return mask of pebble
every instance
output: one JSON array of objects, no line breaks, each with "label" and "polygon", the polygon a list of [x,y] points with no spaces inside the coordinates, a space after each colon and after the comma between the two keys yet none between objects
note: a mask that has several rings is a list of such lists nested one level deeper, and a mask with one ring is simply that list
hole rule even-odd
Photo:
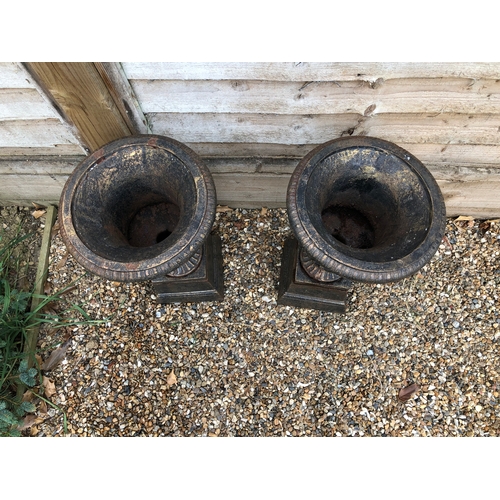
[{"label": "pebble", "polygon": [[[217,213],[214,231],[222,237],[225,301],[190,304],[157,304],[150,283],[111,283],[85,272],[70,255],[62,266],[57,266],[67,253],[59,234],[52,241],[48,282],[55,291],[78,278],[77,288],[66,296],[69,301],[80,303],[92,318],[111,318],[99,327],[83,326],[69,332],[72,342],[66,361],[50,373],[57,390],[51,401],[66,412],[69,436],[499,436],[500,430],[500,369],[499,365],[500,285],[500,224],[496,222],[447,219],[446,240],[431,261],[413,276],[396,283],[374,285],[355,282],[347,297],[346,315],[276,305],[283,242],[291,234],[285,209],[235,210]],[[37,425],[34,436],[63,435],[62,413]],[[60,343],[65,332],[42,327],[38,347],[43,351]],[[397,400],[400,389],[415,383],[422,389],[404,403]]]}]

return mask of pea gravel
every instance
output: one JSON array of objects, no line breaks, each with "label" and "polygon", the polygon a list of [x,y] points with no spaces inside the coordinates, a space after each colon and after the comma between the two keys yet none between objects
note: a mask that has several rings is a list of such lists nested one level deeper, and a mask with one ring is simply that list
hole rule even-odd
[{"label": "pea gravel", "polygon": [[[65,295],[69,300],[81,303],[92,318],[109,320],[98,327],[81,327],[65,331],[42,329],[38,343],[44,359],[65,340],[71,339],[65,360],[46,375],[56,387],[50,399],[61,411],[48,405],[37,412],[43,421],[24,432],[34,436],[64,436],[63,413],[67,416],[67,434],[73,436],[498,436],[500,431],[499,345],[500,341],[499,285],[500,222],[448,219],[446,235],[434,259],[415,275],[400,282],[382,285],[356,283],[348,295],[346,315],[276,305],[282,246],[290,232],[285,209],[226,210],[219,208],[214,229],[222,238],[225,296],[222,302],[157,305],[151,284],[110,282],[87,273],[71,258],[57,233],[52,240],[48,285],[54,292],[81,277],[75,289]],[[415,383],[420,389],[405,402],[398,400],[399,391]]]}]

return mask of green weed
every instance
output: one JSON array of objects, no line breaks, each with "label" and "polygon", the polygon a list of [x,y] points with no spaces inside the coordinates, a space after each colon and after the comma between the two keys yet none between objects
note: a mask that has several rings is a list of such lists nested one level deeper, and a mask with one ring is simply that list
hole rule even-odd
[{"label": "green weed", "polygon": [[[42,324],[47,324],[54,329],[84,325],[93,325],[102,323],[106,320],[92,320],[79,304],[66,304],[63,295],[76,284],[72,283],[58,292],[49,295],[37,294],[33,291],[35,286],[28,288],[28,260],[26,256],[28,245],[34,240],[33,235],[21,235],[20,227],[15,236],[7,240],[4,233],[0,233],[0,436],[20,436],[19,427],[25,414],[35,411],[34,404],[20,400],[25,388],[35,389],[41,384],[41,373],[35,359],[35,352],[27,352],[28,337]],[[54,308],[56,302],[60,307]]]}]

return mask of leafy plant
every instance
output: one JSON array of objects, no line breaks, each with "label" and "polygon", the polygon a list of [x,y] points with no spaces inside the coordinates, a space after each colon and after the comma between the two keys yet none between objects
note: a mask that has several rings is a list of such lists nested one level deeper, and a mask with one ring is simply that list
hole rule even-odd
[{"label": "leafy plant", "polygon": [[31,367],[30,369],[28,366],[28,362],[25,358],[20,362],[19,369],[19,378],[22,383],[29,387],[34,387],[36,383],[36,378],[38,374],[38,369]]},{"label": "leafy plant", "polygon": [[22,435],[19,429],[22,417],[27,413],[33,413],[36,409],[35,405],[27,401],[23,401],[12,409],[10,409],[6,401],[0,401],[0,436],[7,436],[18,437]]},{"label": "leafy plant", "polygon": [[[72,283],[58,292],[48,295],[34,293],[34,285],[30,292],[24,285],[28,280],[28,259],[24,258],[28,249],[27,243],[34,235],[20,235],[20,227],[17,234],[9,240],[5,242],[5,234],[0,234],[0,436],[20,436],[19,429],[23,416],[35,410],[34,404],[21,401],[19,387],[34,388],[41,383],[40,368],[35,362],[34,352],[26,352],[27,337],[41,324],[46,324],[55,329],[73,326],[99,324],[106,320],[92,320],[78,304],[65,304],[63,295],[77,283]],[[63,309],[59,312],[56,307],[59,302]]]}]

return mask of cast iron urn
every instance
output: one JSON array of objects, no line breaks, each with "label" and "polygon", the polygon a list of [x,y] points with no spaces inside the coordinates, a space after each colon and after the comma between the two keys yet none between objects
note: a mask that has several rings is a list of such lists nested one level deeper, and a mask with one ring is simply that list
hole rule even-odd
[{"label": "cast iron urn", "polygon": [[285,240],[278,294],[278,304],[337,312],[345,312],[345,297],[353,281],[382,283],[400,280],[413,274],[430,261],[442,241],[446,223],[445,206],[442,194],[434,178],[424,165],[413,155],[391,142],[371,137],[346,137],[330,141],[314,149],[300,161],[290,180],[287,193],[287,209],[291,228],[295,236]]},{"label": "cast iron urn", "polygon": [[86,269],[97,275],[110,280],[128,282],[152,280],[159,302],[195,302],[205,300],[222,300],[223,292],[221,242],[218,236],[210,233],[215,219],[216,205],[215,187],[209,170],[192,150],[180,142],[159,135],[139,135],[116,140],[104,146],[83,160],[68,178],[60,199],[59,216],[61,236],[70,253]]}]

